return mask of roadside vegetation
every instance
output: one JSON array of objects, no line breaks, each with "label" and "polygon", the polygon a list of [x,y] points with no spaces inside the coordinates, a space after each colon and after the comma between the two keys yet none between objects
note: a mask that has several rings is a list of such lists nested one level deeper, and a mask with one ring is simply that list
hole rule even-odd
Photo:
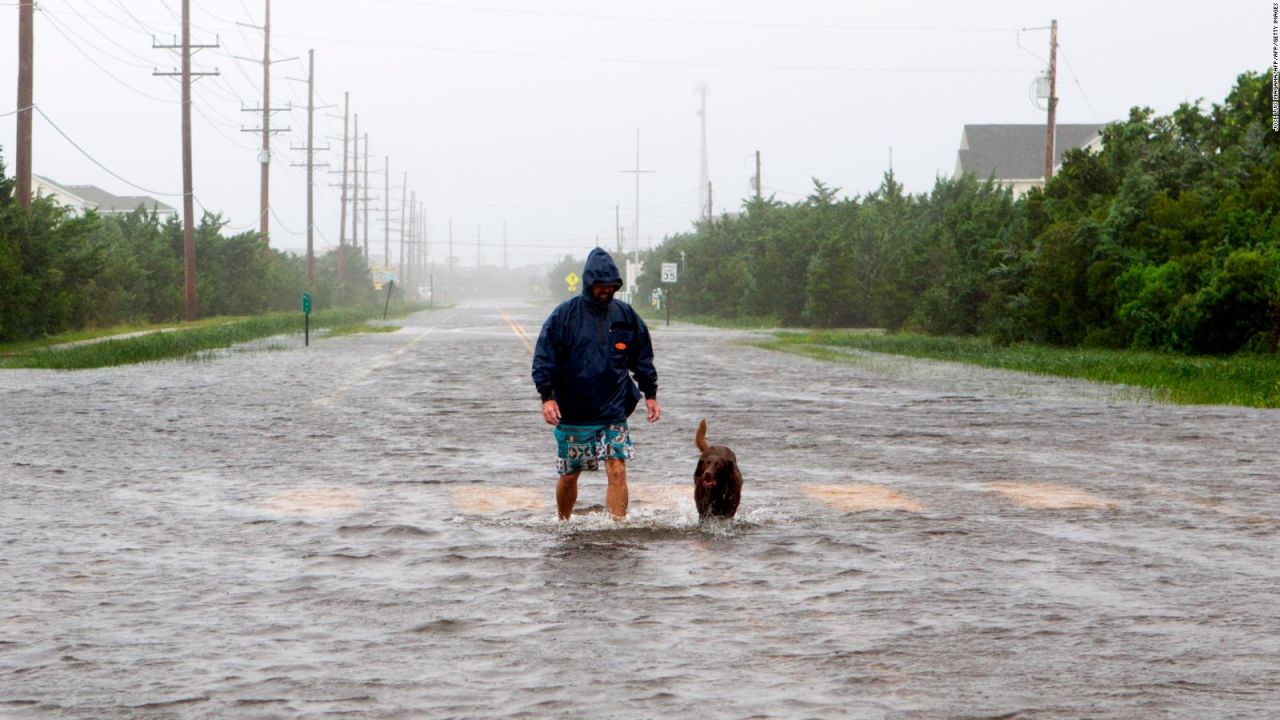
[{"label": "roadside vegetation", "polygon": [[[0,163],[0,343],[38,341],[70,331],[113,334],[117,328],[176,323],[183,319],[185,303],[181,221],[174,216],[164,220],[141,208],[128,215],[77,214],[45,197],[34,198],[30,213],[19,206],[13,196],[13,179],[5,177]],[[382,299],[373,289],[366,261],[355,247],[347,247],[342,279],[337,276],[337,250],[316,257],[314,280],[308,281],[305,258],[266,248],[255,231],[224,235],[225,222],[216,214],[205,213],[195,229],[198,317],[245,316],[299,309],[302,291],[311,293],[314,310],[372,305]]]},{"label": "roadside vegetation", "polygon": [[675,309],[680,313],[728,318],[773,316],[789,327],[876,327],[939,335],[981,335],[1002,343],[1026,341],[1062,347],[1134,348],[1200,355],[1276,352],[1280,329],[1280,134],[1270,131],[1270,73],[1244,73],[1222,104],[1187,103],[1168,115],[1135,107],[1127,119],[1104,127],[1100,152],[1071,151],[1047,186],[1018,197],[982,177],[938,178],[931,192],[908,195],[890,170],[877,190],[850,198],[816,180],[808,198],[789,204],[769,198],[747,202],[740,213],[709,219],[647,253],[638,292],[643,299],[657,286],[662,262],[681,262]]},{"label": "roadside vegetation", "polygon": [[822,331],[776,333],[776,339],[758,343],[761,347],[806,355],[832,361],[849,361],[849,354],[831,349],[851,349],[965,363],[988,367],[1146,388],[1153,399],[1182,404],[1217,404],[1269,408],[1280,408],[1280,358],[1274,355],[1225,357],[1191,356],[1160,352],[1090,348],[1057,348],[1027,343],[1003,345],[979,337],[944,337],[828,330]]},{"label": "roadside vegetation", "polygon": [[741,212],[699,222],[691,232],[673,236],[647,254],[638,290],[644,299],[657,286],[662,262],[681,262],[674,309],[682,318],[734,323],[751,318],[773,318],[783,328],[883,327],[887,337],[816,335],[777,340],[778,347],[856,344],[864,348],[1161,388],[1176,402],[1219,402],[1275,408],[1280,336],[1280,133],[1271,132],[1270,72],[1245,72],[1221,103],[1188,102],[1164,116],[1148,108],[1133,108],[1127,118],[1104,127],[1100,152],[1070,151],[1049,183],[1017,198],[987,178],[939,176],[930,192],[908,195],[890,170],[873,193],[850,198],[817,180],[806,199],[786,204],[771,197],[745,202]]},{"label": "roadside vegetation", "polygon": [[[239,344],[277,336],[300,336],[304,333],[303,316],[300,312],[280,312],[240,318],[218,318],[182,326],[153,327],[150,332],[67,344],[48,344],[37,347],[24,347],[20,345],[0,345],[0,368],[86,369],[198,356],[205,352],[229,348]],[[365,321],[381,318],[382,308],[370,306],[324,310],[310,314],[310,329],[313,342],[328,337],[370,332],[394,332],[398,325],[370,324]],[[421,305],[404,305],[397,308],[397,315],[402,316],[426,308]]]}]

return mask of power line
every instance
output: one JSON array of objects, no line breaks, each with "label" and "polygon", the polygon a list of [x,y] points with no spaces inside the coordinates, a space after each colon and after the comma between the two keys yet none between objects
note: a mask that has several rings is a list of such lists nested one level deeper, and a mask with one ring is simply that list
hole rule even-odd
[{"label": "power line", "polygon": [[1018,28],[1002,27],[926,26],[896,26],[778,23],[772,23],[726,20],[700,20],[694,19],[609,15],[585,13],[575,13],[466,5],[418,0],[373,0],[387,4],[392,4],[480,12],[630,22],[739,27],[763,29],[783,29],[829,31],[919,32],[1009,32]]},{"label": "power line", "polygon": [[[110,35],[103,31],[98,24],[93,23],[72,4],[66,3],[69,9],[78,17],[102,36],[109,42],[135,58],[142,61],[141,63],[126,61],[114,56],[109,56],[120,62],[145,69],[153,66],[149,59],[139,55],[120,43]],[[52,19],[56,12],[42,7],[43,12]]]},{"label": "power line", "polygon": [[1080,91],[1083,98],[1095,122],[1100,122],[1097,114],[1094,109],[1078,79],[1075,74],[1073,69],[1068,59],[1063,51],[1062,44],[1059,42],[1057,46],[1059,53],[1061,53],[1073,80]]},{"label": "power line", "polygon": [[[50,26],[54,28],[60,35],[92,64],[102,72],[121,85],[133,92],[149,99],[170,104],[177,104],[178,101],[154,96],[139,90],[121,79],[104,67],[75,42],[64,30],[60,21],[56,21],[52,16],[46,16]],[[86,40],[87,44],[93,45]],[[102,52],[99,48],[98,52]]]},{"label": "power line", "polygon": [[370,41],[341,38],[277,33],[278,36],[311,41],[370,47],[474,55],[568,61],[698,68],[785,71],[869,73],[875,72],[898,73],[958,74],[1025,74],[1026,69],[968,68],[950,66],[916,67],[795,66],[751,64],[715,63],[668,60],[644,60],[640,59],[561,55],[548,53],[533,53],[413,44],[409,43],[389,43],[382,40]]},{"label": "power line", "polygon": [[112,176],[130,186],[153,195],[164,197],[180,197],[183,193],[167,193],[146,188],[131,182],[116,173],[95,158],[66,134],[38,105],[33,105],[34,110],[69,143],[89,160]]},{"label": "power line", "polygon": [[34,105],[29,105],[24,107],[16,109],[10,112],[0,113],[0,118],[19,114],[35,107]]}]

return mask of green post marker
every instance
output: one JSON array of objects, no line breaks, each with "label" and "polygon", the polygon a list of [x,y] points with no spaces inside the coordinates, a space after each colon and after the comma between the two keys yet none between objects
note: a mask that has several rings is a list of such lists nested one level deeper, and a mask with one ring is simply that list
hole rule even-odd
[{"label": "green post marker", "polygon": [[311,311],[311,297],[309,293],[303,292],[301,302],[304,315],[304,346],[309,346],[309,315]]}]

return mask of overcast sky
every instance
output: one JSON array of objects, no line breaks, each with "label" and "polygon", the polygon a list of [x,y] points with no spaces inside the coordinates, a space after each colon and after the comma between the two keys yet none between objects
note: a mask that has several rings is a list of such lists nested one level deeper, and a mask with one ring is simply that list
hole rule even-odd
[{"label": "overcast sky", "polygon": [[[455,255],[463,266],[476,264],[478,234],[483,264],[502,264],[505,221],[510,265],[541,262],[615,243],[615,215],[620,213],[630,247],[636,207],[634,173],[638,130],[641,174],[639,232],[645,248],[689,227],[698,214],[700,163],[699,83],[708,85],[706,133],[716,212],[740,208],[760,150],[764,192],[786,202],[804,198],[816,178],[850,196],[871,192],[890,163],[909,192],[926,192],[937,175],[951,175],[964,123],[1043,123],[1045,114],[1030,100],[1030,84],[1047,66],[1050,19],[1059,20],[1059,122],[1103,122],[1121,118],[1136,104],[1167,113],[1185,100],[1221,101],[1239,72],[1271,65],[1271,3],[1264,0],[1186,1],[856,2],[852,0],[441,0],[274,0],[271,4],[273,106],[297,108],[274,116],[273,126],[292,128],[273,137],[271,242],[276,248],[305,249],[305,188],[304,153],[289,148],[306,144],[306,52],[315,49],[318,145],[334,148],[317,156],[339,170],[344,91],[368,138],[377,208],[370,227],[372,254],[381,256],[385,158],[390,162],[393,257],[398,233],[403,177],[427,209],[432,258],[443,259],[452,218]],[[180,27],[181,0],[39,0],[36,18],[35,102],[45,115],[35,120],[34,171],[63,184],[93,184],[119,195],[150,193],[180,208],[181,146],[177,80],[152,75],[178,66],[177,54],[151,45],[171,43]],[[195,193],[202,207],[222,213],[233,230],[257,228],[260,136],[240,131],[260,126],[260,115],[240,111],[262,103],[262,64],[262,38],[265,0],[192,0],[192,43],[221,43],[196,55],[196,69],[220,72],[194,84]],[[317,172],[316,206],[317,250],[332,248],[338,241],[338,176]],[[16,100],[17,3],[0,1],[0,56],[14,59],[0,79],[0,97]],[[0,117],[0,150],[11,174],[16,119]]]}]

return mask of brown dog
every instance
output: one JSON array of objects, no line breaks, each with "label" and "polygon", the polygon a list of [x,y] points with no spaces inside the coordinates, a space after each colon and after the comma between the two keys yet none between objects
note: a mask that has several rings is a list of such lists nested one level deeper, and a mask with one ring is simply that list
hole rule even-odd
[{"label": "brown dog", "polygon": [[708,445],[706,438],[707,423],[703,418],[696,433],[695,442],[701,453],[694,475],[695,501],[701,521],[709,514],[727,518],[733,518],[739,506],[743,481],[734,452],[724,445]]}]

